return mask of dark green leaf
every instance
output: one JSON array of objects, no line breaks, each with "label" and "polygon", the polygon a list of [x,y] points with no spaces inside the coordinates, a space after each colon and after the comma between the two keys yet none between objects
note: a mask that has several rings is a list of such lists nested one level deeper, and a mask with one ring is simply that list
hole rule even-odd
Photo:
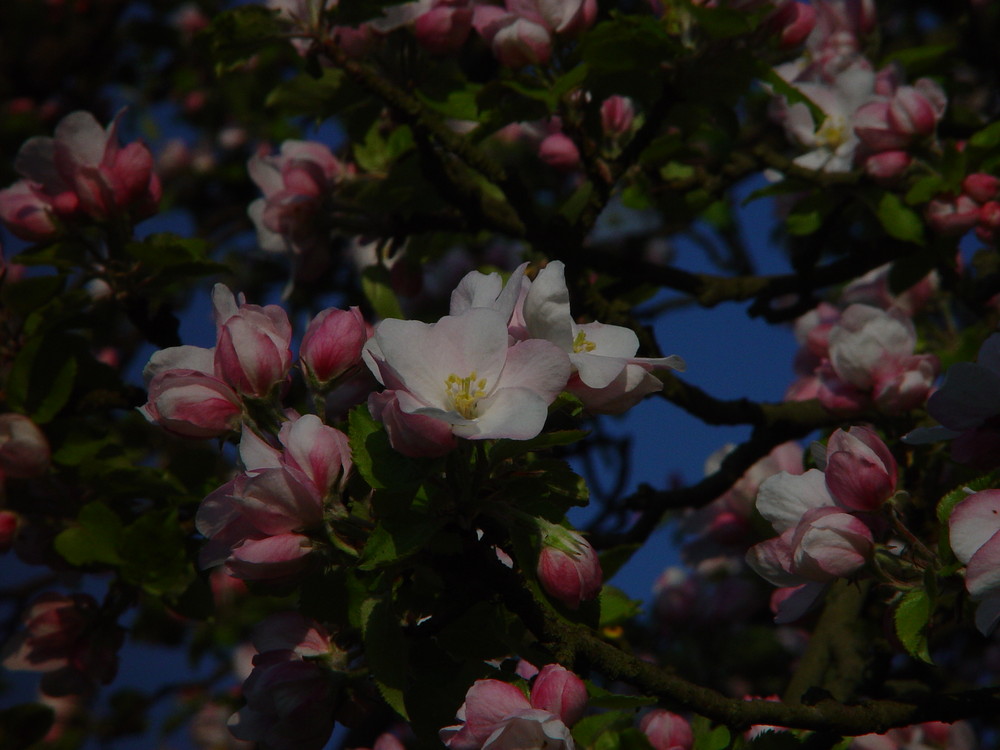
[{"label": "dark green leaf", "polygon": [[280,84],[271,91],[265,102],[266,107],[279,109],[289,115],[315,116],[318,104],[330,101],[335,97],[344,81],[344,72],[336,68],[324,68],[319,77],[304,73]]},{"label": "dark green leaf", "polygon": [[634,720],[634,711],[608,711],[584,717],[572,727],[572,733],[575,741],[578,746],[587,748],[595,746],[599,737],[607,732],[616,732],[631,726]]},{"label": "dark green leaf", "polygon": [[621,590],[613,586],[605,585],[601,590],[599,599],[600,605],[600,628],[619,626],[641,613],[641,602],[637,600],[632,600]]},{"label": "dark green leaf", "polygon": [[419,551],[430,541],[443,523],[437,520],[420,519],[416,514],[406,514],[398,517],[390,517],[382,519],[372,532],[365,546],[359,566],[362,570],[372,570],[392,564]]},{"label": "dark green leaf", "polygon": [[124,561],[121,567],[122,576],[128,581],[142,586],[147,592],[156,596],[175,598],[181,595],[191,583],[195,576],[193,565],[185,553],[185,536],[179,524],[177,510],[150,510],[124,529],[118,550]]},{"label": "dark green leaf", "polygon": [[0,288],[0,300],[4,308],[24,317],[44,306],[57,295],[63,291],[66,277],[59,275],[47,275],[22,279],[15,284],[3,284]]},{"label": "dark green leaf", "polygon": [[552,432],[543,433],[529,440],[520,440],[504,439],[498,440],[489,447],[489,455],[491,462],[495,465],[512,458],[531,452],[543,451],[554,447],[569,445],[583,439],[589,432],[582,430],[564,430]]},{"label": "dark green leaf", "polygon": [[27,414],[38,424],[43,424],[51,420],[69,402],[78,370],[77,356],[83,343],[77,338],[54,332],[31,340],[18,352],[11,369],[7,386],[7,400],[14,410]]},{"label": "dark green leaf", "polygon": [[634,544],[624,544],[602,551],[599,556],[604,580],[610,580],[618,571],[621,567],[631,559],[634,554],[642,545],[636,543]]},{"label": "dark green leaf", "polygon": [[971,146],[982,149],[994,149],[1000,146],[1000,122],[995,122],[978,131],[969,138],[968,143]]},{"label": "dark green leaf", "polygon": [[911,205],[920,205],[926,203],[939,194],[945,191],[947,186],[946,182],[939,175],[931,175],[918,180],[911,186],[904,199],[906,204]]},{"label": "dark green leaf", "polygon": [[362,272],[362,290],[372,307],[380,318],[405,318],[399,302],[392,288],[389,270],[381,265],[370,265]]},{"label": "dark green leaf", "polygon": [[425,460],[407,458],[393,449],[382,425],[372,417],[366,405],[359,405],[352,410],[349,416],[349,438],[355,467],[369,485],[376,489],[402,489],[415,487],[425,475],[429,462]]},{"label": "dark green leaf", "polygon": [[255,55],[259,54],[264,46],[279,40],[282,35],[277,12],[260,5],[245,5],[221,13],[214,18],[210,26],[202,32],[202,38],[207,40],[218,72],[229,70],[243,63]]},{"label": "dark green leaf", "polygon": [[76,525],[62,531],[55,539],[54,544],[56,551],[71,564],[81,566],[93,564],[104,564],[117,565],[123,562],[118,550],[122,537],[122,523],[116,513],[103,503],[93,502],[83,507],[78,516]]},{"label": "dark green leaf", "polygon": [[918,214],[906,206],[900,198],[895,193],[885,192],[879,201],[876,213],[879,220],[883,227],[889,235],[897,239],[923,245],[925,241],[923,222]]},{"label": "dark green leaf", "polygon": [[395,612],[391,602],[387,600],[369,600],[364,604],[363,611],[365,625],[363,635],[366,658],[380,693],[389,705],[404,719],[408,718],[404,702],[404,690],[406,685],[409,650],[398,616]]},{"label": "dark green leaf", "polygon": [[913,589],[906,594],[896,607],[894,617],[896,634],[902,644],[910,655],[927,663],[933,663],[929,654],[927,638],[927,630],[932,609],[931,601],[927,591],[923,589]]}]

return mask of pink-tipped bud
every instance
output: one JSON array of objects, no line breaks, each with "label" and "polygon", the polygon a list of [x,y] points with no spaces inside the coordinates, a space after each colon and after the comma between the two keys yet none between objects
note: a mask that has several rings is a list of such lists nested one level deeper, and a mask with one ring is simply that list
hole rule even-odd
[{"label": "pink-tipped bud", "polygon": [[891,127],[897,132],[906,136],[925,137],[933,134],[939,116],[932,101],[918,88],[911,86],[903,86],[897,90],[889,105],[888,116]]},{"label": "pink-tipped bud", "polygon": [[570,171],[577,168],[580,162],[580,154],[575,144],[569,137],[562,133],[554,133],[544,138],[539,147],[539,156],[541,160],[554,169],[565,171]]},{"label": "pink-tipped bud", "polygon": [[801,2],[791,2],[780,6],[768,20],[768,25],[779,33],[779,46],[784,49],[790,49],[798,46],[803,43],[813,30],[816,24],[817,14],[814,6]]},{"label": "pink-tipped bud", "polygon": [[928,203],[925,214],[929,226],[935,231],[942,234],[962,234],[975,226],[979,220],[980,206],[971,198],[964,194],[957,197],[938,197]]},{"label": "pink-tipped bud", "polygon": [[974,173],[965,177],[962,183],[962,191],[974,200],[980,203],[986,203],[997,198],[1000,188],[1000,179],[992,175],[981,173]]},{"label": "pink-tipped bud", "polygon": [[576,674],[557,664],[549,664],[542,668],[531,689],[530,702],[533,708],[545,710],[559,717],[567,726],[571,726],[582,718],[588,704],[588,696],[585,684]]},{"label": "pink-tipped bud", "polygon": [[579,533],[537,518],[542,534],[542,547],[538,558],[537,574],[542,586],[548,594],[571,609],[577,609],[582,601],[594,599],[600,591],[602,583],[602,573],[599,561],[593,548]]},{"label": "pink-tipped bud", "polygon": [[359,309],[355,306],[346,311],[334,308],[323,309],[310,323],[304,335],[300,349],[300,358],[309,380],[319,384],[327,384],[361,364],[361,350],[369,336],[368,328]]},{"label": "pink-tipped bud", "polygon": [[867,158],[864,164],[865,172],[877,182],[890,182],[903,175],[912,163],[913,157],[905,151],[899,150],[890,150],[875,154]]},{"label": "pink-tipped bud", "polygon": [[662,709],[654,709],[645,715],[640,722],[640,729],[647,737],[654,750],[690,750],[693,745],[693,733],[687,720],[678,715]]},{"label": "pink-tipped bud", "polygon": [[830,492],[840,503],[854,510],[866,511],[874,510],[895,493],[897,478],[897,463],[888,448],[875,432],[864,426],[853,426],[846,431],[839,429],[832,434],[828,442],[825,481]]},{"label": "pink-tipped bud", "polygon": [[32,478],[40,476],[48,470],[50,458],[50,448],[44,433],[26,416],[15,413],[0,414],[0,474],[10,477],[23,478]]},{"label": "pink-tipped bud", "polygon": [[606,136],[613,138],[620,137],[631,129],[634,119],[634,106],[630,98],[614,94],[602,103],[600,112],[603,131]]},{"label": "pink-tipped bud", "polygon": [[443,4],[432,8],[418,17],[414,24],[414,34],[421,45],[431,53],[437,55],[445,55],[457,52],[462,46],[467,38],[472,27],[473,10],[467,7],[456,7]]}]

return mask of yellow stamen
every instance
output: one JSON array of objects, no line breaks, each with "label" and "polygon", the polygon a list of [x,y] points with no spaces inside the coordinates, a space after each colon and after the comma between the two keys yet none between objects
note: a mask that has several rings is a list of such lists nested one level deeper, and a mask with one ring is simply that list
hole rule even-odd
[{"label": "yellow stamen", "polygon": [[847,125],[844,118],[835,116],[827,116],[826,118],[816,133],[816,140],[820,145],[835,148],[839,146],[845,142],[849,133]]},{"label": "yellow stamen", "polygon": [[476,406],[479,399],[485,397],[487,382],[485,378],[478,378],[477,374],[474,370],[466,378],[461,378],[455,374],[450,374],[446,380],[446,388],[448,397],[451,401],[454,409],[466,419],[473,419],[477,417]]},{"label": "yellow stamen", "polygon": [[596,349],[596,344],[588,340],[584,331],[580,330],[577,334],[573,341],[573,352],[576,353],[590,352]]}]

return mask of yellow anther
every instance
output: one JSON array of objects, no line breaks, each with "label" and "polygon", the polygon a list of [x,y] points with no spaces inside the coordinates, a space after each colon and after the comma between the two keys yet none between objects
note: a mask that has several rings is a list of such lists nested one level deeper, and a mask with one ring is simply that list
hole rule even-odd
[{"label": "yellow anther", "polygon": [[588,340],[584,331],[580,330],[577,334],[573,341],[573,352],[576,353],[590,352],[596,349],[596,344]]},{"label": "yellow anther", "polygon": [[446,380],[446,386],[447,394],[455,410],[466,419],[473,419],[477,416],[476,407],[478,400],[486,396],[487,379],[483,378],[477,380],[477,373],[474,371],[465,378],[461,378],[455,374],[450,374]]},{"label": "yellow anther", "polygon": [[821,145],[835,148],[844,143],[848,135],[848,128],[844,118],[835,116],[827,116],[826,118],[816,133],[817,142]]}]

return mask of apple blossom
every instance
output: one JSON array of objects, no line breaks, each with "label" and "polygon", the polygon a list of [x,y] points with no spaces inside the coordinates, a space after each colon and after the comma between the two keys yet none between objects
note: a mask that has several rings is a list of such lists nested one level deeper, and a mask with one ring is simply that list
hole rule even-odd
[{"label": "apple blossom", "polygon": [[88,693],[98,684],[110,683],[117,671],[117,652],[123,641],[124,631],[118,624],[104,622],[98,603],[88,594],[63,595],[55,593],[45,593],[36,598],[24,615],[24,630],[14,636],[4,647],[2,666],[8,669],[43,672],[41,691],[50,696]]},{"label": "apple blossom", "polygon": [[602,127],[605,136],[612,138],[617,138],[631,131],[635,115],[634,104],[629,97],[615,95],[608,98],[602,102],[600,110]]},{"label": "apple blossom", "polygon": [[[470,439],[501,438],[528,439],[540,433],[546,419],[548,406],[565,386],[571,369],[564,353],[548,342],[531,340],[517,343],[509,347],[506,321],[500,313],[490,308],[472,308],[461,315],[443,317],[436,324],[390,319],[380,322],[364,350],[365,361],[375,376],[394,396],[398,417],[404,422],[411,416],[434,419],[448,426],[453,435]],[[381,412],[386,402],[384,393],[381,402],[371,410]]]},{"label": "apple blossom", "polygon": [[565,280],[565,265],[560,261],[553,261],[540,271],[532,283],[523,301],[523,316],[527,336],[551,342],[567,353],[575,373],[567,389],[582,399],[585,407],[596,413],[621,413],[635,405],[643,397],[662,388],[662,382],[650,373],[654,368],[684,370],[684,361],[676,355],[658,358],[640,358],[635,356],[639,346],[638,336],[628,328],[598,323],[576,324],[570,312],[569,295]]},{"label": "apple blossom", "polygon": [[959,561],[966,565],[966,588],[975,600],[979,602],[975,618],[977,628],[985,635],[989,635],[1000,622],[1000,567],[998,560],[1000,544],[1000,490],[985,490],[973,494],[956,505],[948,520],[950,545]]},{"label": "apple blossom", "polygon": [[[46,239],[55,233],[52,215],[68,220],[84,215],[94,220],[103,221],[116,214],[131,214],[133,219],[145,218],[155,212],[161,196],[160,181],[153,169],[153,158],[148,148],[139,141],[121,147],[118,141],[119,125],[124,113],[122,109],[107,128],[102,128],[90,112],[79,111],[68,114],[56,125],[54,137],[36,136],[24,142],[15,159],[14,167],[25,179],[10,189],[0,192],[0,214],[15,233],[28,239]],[[29,190],[38,200],[30,200]]]}]

